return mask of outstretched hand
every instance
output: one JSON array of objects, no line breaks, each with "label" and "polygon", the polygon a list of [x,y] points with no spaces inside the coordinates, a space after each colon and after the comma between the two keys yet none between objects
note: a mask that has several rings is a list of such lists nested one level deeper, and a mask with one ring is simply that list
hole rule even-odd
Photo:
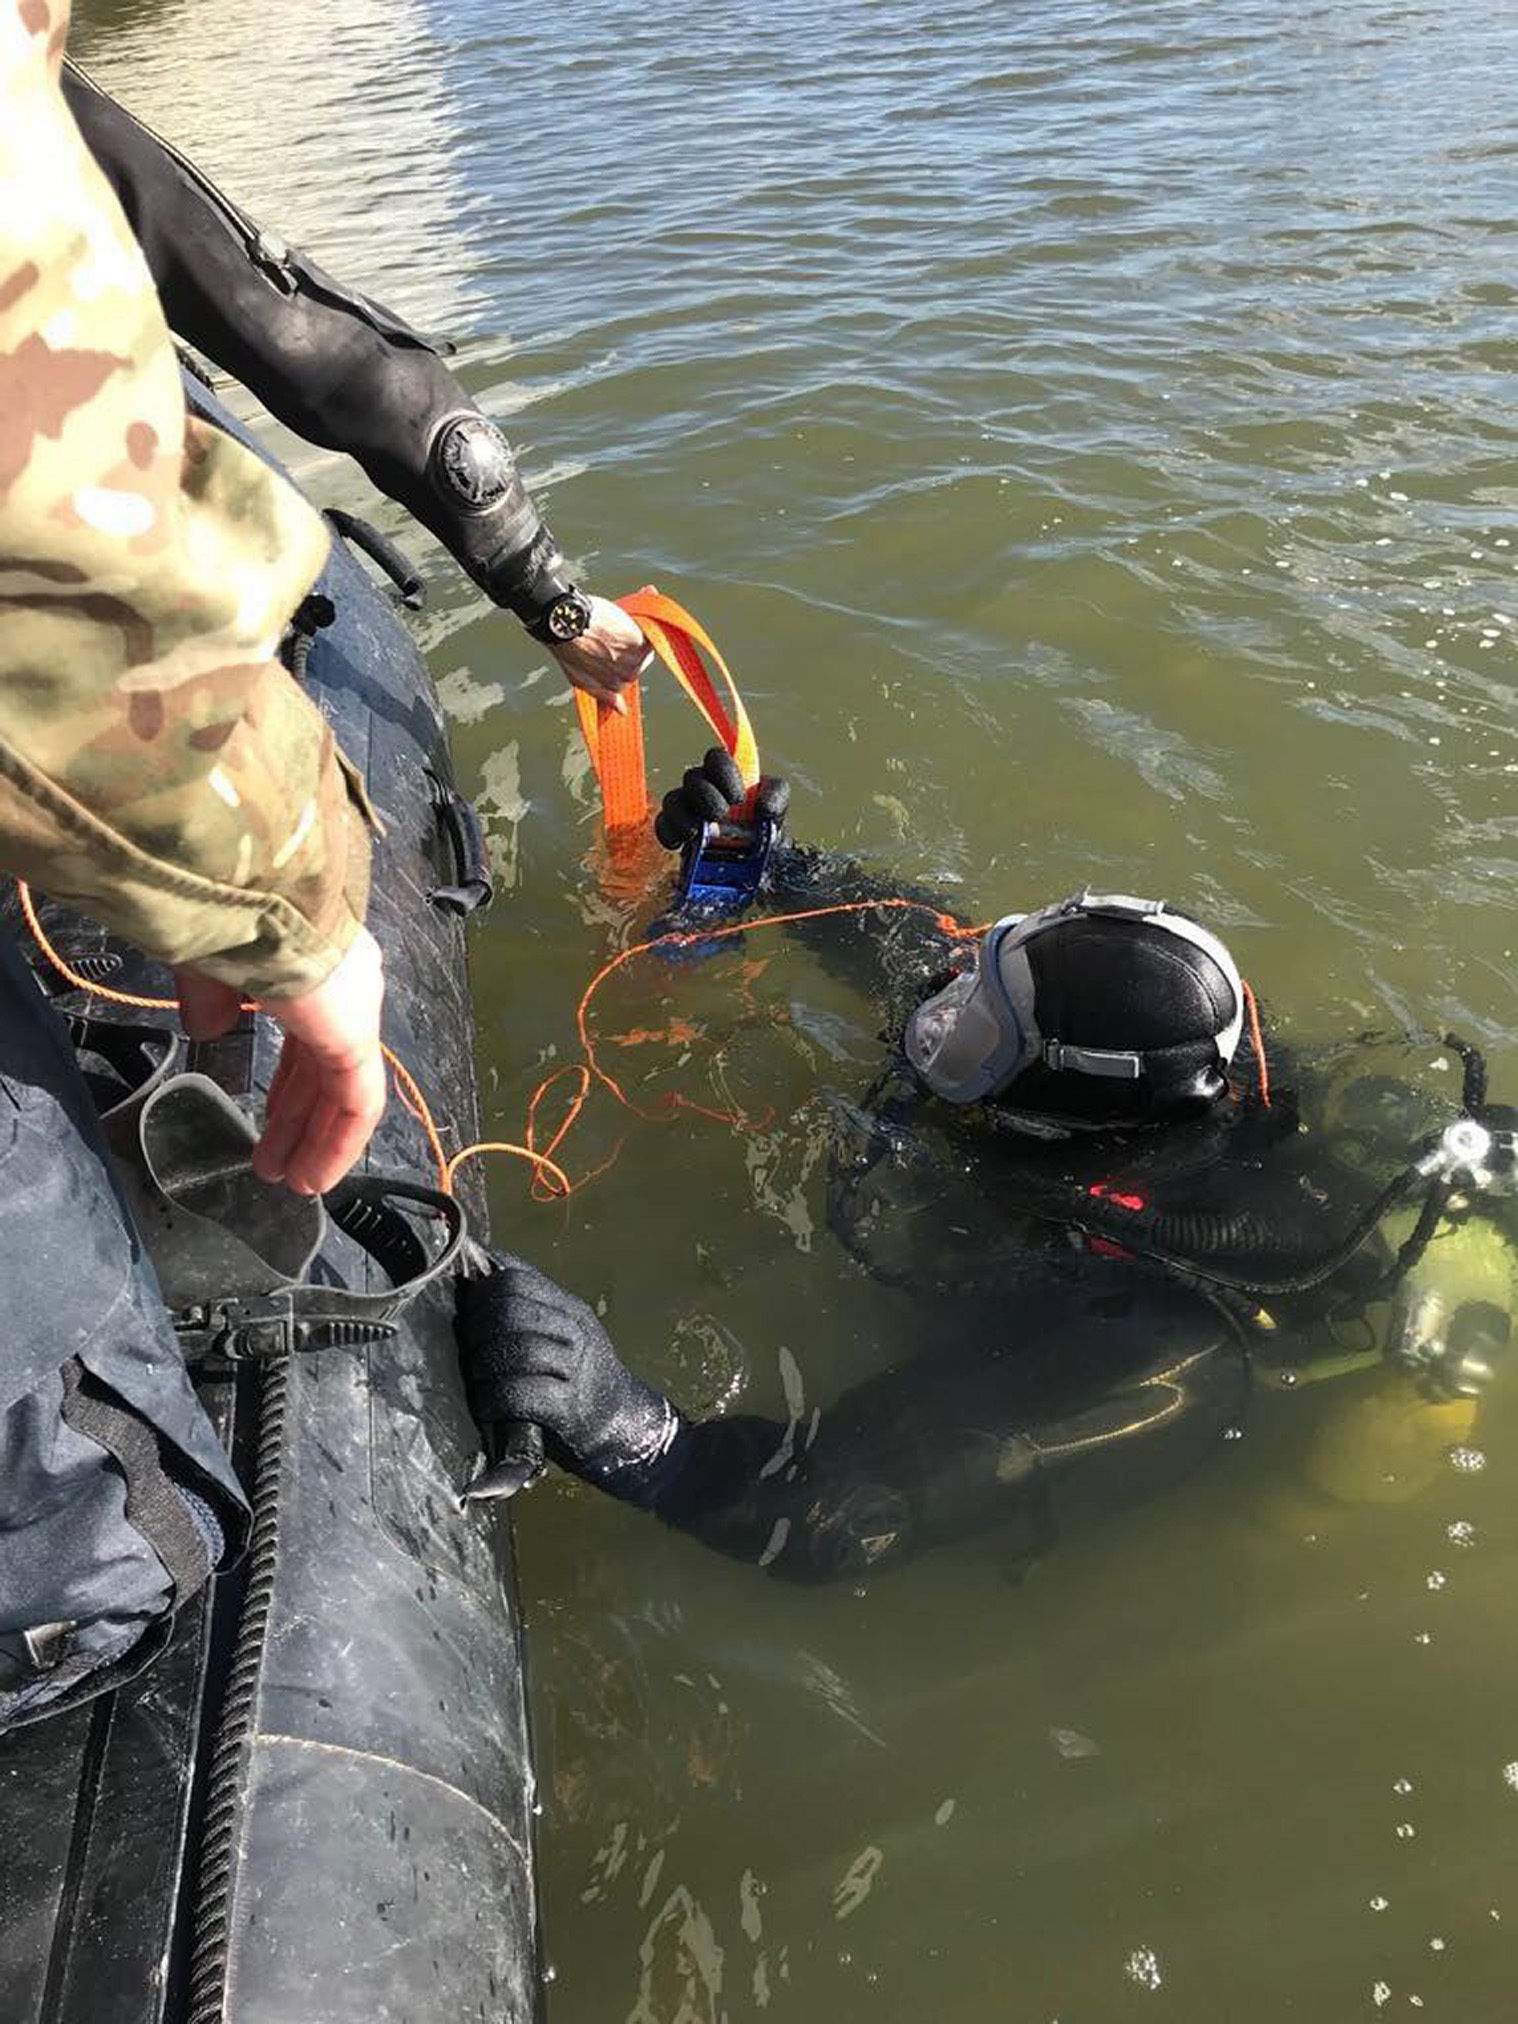
[{"label": "outstretched hand", "polygon": [[652,653],[638,624],[615,602],[591,595],[591,622],[584,634],[574,641],[549,647],[570,685],[625,713],[627,707],[621,691],[633,684],[652,661]]},{"label": "outstretched hand", "polygon": [[[337,1183],[362,1154],[386,1106],[386,1076],[380,1044],[380,1014],[384,992],[382,953],[368,930],[362,928],[337,967],[322,984],[300,997],[262,1000],[261,1007],[283,1029],[284,1041],[267,1100],[265,1127],[252,1156],[253,1171],[265,1182],[282,1182],[300,1195],[322,1193]],[[184,1029],[193,1040],[211,1040],[231,1031],[244,1002],[239,991],[191,966],[180,965],[174,971]]]},{"label": "outstretched hand", "polygon": [[[656,838],[665,849],[680,850],[709,822],[744,818],[743,804],[747,794],[739,767],[725,748],[719,746],[709,749],[700,766],[687,769],[680,786],[665,793],[654,824]],[[754,813],[780,825],[789,807],[791,795],[789,780],[775,776],[764,776],[755,789]]]}]

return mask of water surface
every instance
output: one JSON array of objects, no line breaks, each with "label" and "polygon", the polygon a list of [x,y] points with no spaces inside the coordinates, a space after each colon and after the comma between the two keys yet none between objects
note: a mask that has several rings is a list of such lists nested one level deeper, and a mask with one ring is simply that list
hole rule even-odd
[{"label": "water surface", "polygon": [[[563,542],[605,590],[655,581],[694,604],[739,671],[769,765],[795,778],[797,833],[955,893],[974,918],[1092,884],[1168,894],[1224,929],[1270,1005],[1302,1034],[1454,1025],[1489,1048],[1497,1090],[1518,1089],[1514,509],[1518,502],[1518,19],[1489,0],[1083,0],[577,7],[565,15],[501,0],[336,0],[320,11],[223,0],[84,7],[77,53],[258,212],[360,284],[457,339],[466,384],[511,430]],[[538,1675],[552,2024],[716,2024],[769,2016],[843,2024],[1342,2021],[1386,2013],[1489,2024],[1512,2016],[1518,1901],[1518,1529],[1512,1510],[1518,1393],[1498,1388],[1460,1466],[1315,1384],[1260,1394],[1240,1439],[1169,1496],[1022,1569],[992,1536],[854,1589],[788,1590],[560,1480],[523,1503],[520,1533]],[[493,1178],[497,1231],[604,1306],[623,1351],[689,1401],[805,1410],[930,1339],[934,1317],[849,1268],[823,1223],[824,1096],[858,1094],[874,1060],[871,1017],[800,951],[756,936],[738,959],[681,977],[629,969],[604,1001],[617,1072],[775,1114],[757,1134],[590,1114],[570,1149],[577,1172],[621,1155],[568,1209],[533,1206],[515,1168]],[[483,1087],[493,1127],[514,1137],[538,1078],[571,1055],[578,990],[643,913],[601,887],[589,786],[558,682],[436,555],[425,633],[506,891],[474,941]],[[321,498],[368,507],[360,476],[273,433]],[[658,693],[649,737],[670,774],[701,749],[693,720]]]}]

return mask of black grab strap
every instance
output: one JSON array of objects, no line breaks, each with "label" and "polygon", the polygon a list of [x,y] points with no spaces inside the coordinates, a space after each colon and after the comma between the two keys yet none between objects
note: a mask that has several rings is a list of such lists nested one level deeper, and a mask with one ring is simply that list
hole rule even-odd
[{"label": "black grab strap", "polygon": [[159,1441],[151,1425],[124,1407],[73,1358],[62,1367],[62,1419],[75,1432],[91,1439],[117,1462],[125,1481],[127,1519],[152,1545],[173,1583],[176,1608],[203,1585],[212,1570],[210,1550],[186,1503],[165,1471]]},{"label": "black grab strap", "polygon": [[335,507],[325,509],[323,516],[336,533],[371,559],[391,581],[402,604],[409,610],[421,609],[426,600],[425,583],[418,570],[396,543],[359,516]]}]

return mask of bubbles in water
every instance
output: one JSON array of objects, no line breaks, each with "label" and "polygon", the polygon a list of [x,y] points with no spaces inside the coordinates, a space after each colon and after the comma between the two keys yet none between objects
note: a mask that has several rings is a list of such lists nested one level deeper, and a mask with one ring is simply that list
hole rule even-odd
[{"label": "bubbles in water", "polygon": [[1409,1840],[1415,1837],[1415,1828],[1411,1823],[1403,1822],[1397,1825],[1395,1831],[1397,1838],[1403,1840]]},{"label": "bubbles in water", "polygon": [[1430,1950],[1437,1953],[1445,1951],[1446,1947],[1446,1941],[1441,1937],[1432,1937],[1429,1942]]},{"label": "bubbles in water", "polygon": [[1483,1451],[1465,1446],[1457,1446],[1450,1450],[1448,1459],[1452,1468],[1463,1474],[1476,1474],[1486,1467],[1486,1457]]},{"label": "bubbles in water", "polygon": [[1061,1757],[1071,1761],[1094,1757],[1101,1754],[1101,1746],[1094,1740],[1073,1729],[1061,1728],[1051,1728],[1048,1733],[1050,1743]]},{"label": "bubbles in water", "polygon": [[1162,1976],[1157,1956],[1151,1948],[1141,1947],[1131,1952],[1126,1964],[1126,1974],[1136,1984],[1151,1991],[1157,1990],[1161,1986]]},{"label": "bubbles in water", "polygon": [[1399,1777],[1393,1784],[1393,1791],[1400,1795],[1410,1794],[1414,1789],[1412,1781],[1404,1777]]},{"label": "bubbles in water", "polygon": [[870,1845],[865,1848],[850,1866],[835,1888],[833,1894],[834,1916],[840,1922],[854,1914],[868,1897],[884,1860],[884,1853],[878,1846]]},{"label": "bubbles in water", "polygon": [[1382,1912],[1389,1908],[1389,1900],[1384,1896],[1378,1895],[1369,1899],[1369,1908],[1376,1912]]},{"label": "bubbles in water", "polygon": [[1461,1520],[1450,1523],[1446,1529],[1446,1534],[1449,1540],[1459,1546],[1466,1547],[1475,1544],[1476,1532],[1474,1525],[1468,1521]]},{"label": "bubbles in water", "polygon": [[1390,2000],[1392,1992],[1389,1986],[1383,1981],[1377,1981],[1373,1986],[1372,1997],[1377,2007],[1383,2007]]},{"label": "bubbles in water", "polygon": [[1440,1590],[1446,1585],[1447,1577],[1442,1571],[1432,1570],[1426,1578],[1426,1587],[1434,1592]]},{"label": "bubbles in water", "polygon": [[1504,1781],[1511,1790],[1518,1792],[1518,1762],[1511,1762],[1504,1767],[1503,1774]]}]

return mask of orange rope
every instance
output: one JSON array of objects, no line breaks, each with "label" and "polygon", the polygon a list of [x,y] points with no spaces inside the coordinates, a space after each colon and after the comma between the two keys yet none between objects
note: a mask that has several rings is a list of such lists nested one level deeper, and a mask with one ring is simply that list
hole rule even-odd
[{"label": "orange rope", "polygon": [[[381,1046],[401,1101],[424,1134],[444,1192],[451,1194],[458,1169],[476,1157],[503,1155],[520,1158],[533,1166],[532,1195],[539,1202],[565,1199],[606,1172],[621,1152],[621,1139],[601,1165],[573,1180],[554,1157],[579,1120],[597,1084],[632,1115],[651,1123],[685,1111],[740,1130],[763,1129],[763,1121],[698,1103],[677,1091],[663,1092],[659,1110],[642,1107],[601,1063],[591,1021],[593,1002],[609,979],[633,960],[661,949],[678,949],[738,938],[749,933],[822,918],[876,911],[911,911],[927,914],[946,938],[972,940],[987,932],[984,924],[967,927],[931,904],[898,896],[865,901],[843,902],[750,918],[725,926],[671,931],[628,946],[603,964],[589,980],[576,1006],[576,1029],[582,1060],[560,1066],[538,1084],[529,1101],[522,1143],[495,1140],[473,1143],[449,1157],[424,1094],[403,1062],[388,1046]],[[105,1001],[142,1009],[177,1009],[177,1000],[127,994],[90,980],[70,967],[45,933],[27,884],[16,882],[24,917],[43,954],[71,985]],[[1258,1069],[1261,1104],[1270,1107],[1270,1079],[1257,1001],[1247,981],[1243,984],[1251,1046]],[[567,1077],[577,1084],[562,1118],[545,1145],[538,1144],[541,1108],[551,1093]]]},{"label": "orange rope", "polygon": [[25,881],[16,880],[16,889],[24,918],[41,951],[64,979],[82,991],[120,1005],[142,1009],[177,1008],[178,1000],[145,997],[117,991],[88,979],[70,967],[49,939],[41,923],[29,885]]},{"label": "orange rope", "polygon": [[454,1176],[459,1168],[470,1159],[487,1154],[514,1155],[535,1164],[534,1188],[540,1185],[543,1173],[551,1175],[557,1185],[550,1193],[567,1196],[574,1187],[563,1170],[550,1158],[528,1147],[505,1141],[476,1142],[444,1162],[442,1184],[445,1193],[452,1194]]},{"label": "orange rope", "polygon": [[[566,1076],[577,1078],[578,1086],[561,1123],[539,1157],[547,1164],[577,1121],[597,1083],[625,1109],[645,1121],[659,1121],[675,1112],[689,1112],[741,1130],[761,1129],[763,1124],[738,1111],[723,1111],[698,1103],[678,1092],[665,1092],[660,1110],[644,1109],[601,1064],[591,1024],[591,1007],[602,986],[622,967],[639,957],[664,948],[682,948],[736,938],[753,931],[827,917],[873,911],[914,911],[928,914],[943,933],[953,939],[973,939],[986,932],[984,926],[966,927],[930,904],[901,897],[841,903],[748,918],[727,926],[671,931],[627,947],[601,966],[584,989],[576,1009],[576,1028],[583,1060],[560,1067],[538,1085],[529,1102],[525,1135],[527,1147],[537,1153],[536,1133],[539,1110],[553,1088]],[[556,1199],[586,1186],[609,1168],[620,1150],[620,1143],[602,1164],[571,1183],[555,1168],[555,1176],[563,1185],[548,1187],[542,1166],[534,1176],[533,1193],[537,1200]],[[452,1163],[455,1167],[475,1153],[490,1150],[489,1145],[466,1148]]]},{"label": "orange rope", "polygon": [[1251,986],[1246,980],[1241,979],[1247,1011],[1252,1050],[1258,1070],[1261,1103],[1264,1108],[1271,1108],[1270,1080],[1261,1024],[1256,998]]},{"label": "orange rope", "polygon": [[[17,890],[23,916],[42,953],[65,980],[79,990],[107,1002],[136,1009],[178,1011],[178,1000],[121,992],[84,976],[67,963],[44,930],[27,882],[17,880]],[[431,1153],[443,1192],[452,1193],[452,1176],[463,1160],[484,1147],[474,1148],[449,1160],[426,1098],[400,1057],[383,1042],[380,1047],[404,1107],[419,1123]],[[515,1155],[534,1164],[536,1182],[547,1172],[558,1185],[556,1192],[569,1193],[571,1184],[552,1158],[533,1149],[502,1143],[492,1145],[489,1150]],[[245,1001],[242,1010],[257,1010],[256,1001]]]}]

